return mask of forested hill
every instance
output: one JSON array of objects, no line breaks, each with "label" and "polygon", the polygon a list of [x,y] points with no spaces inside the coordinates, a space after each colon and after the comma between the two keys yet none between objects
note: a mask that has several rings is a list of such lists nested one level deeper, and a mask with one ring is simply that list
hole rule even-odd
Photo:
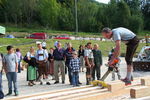
[{"label": "forested hill", "polygon": [[[47,29],[55,30],[68,31],[74,31],[75,29],[75,0],[0,0],[0,23],[6,26],[10,24],[15,26],[18,27],[30,27],[34,28],[43,27]],[[136,33],[138,33],[144,30],[150,30],[150,3],[146,0],[142,0],[146,2],[141,2],[141,0],[110,0],[112,1],[108,4],[103,4],[98,2],[94,0],[77,0],[77,6],[79,31],[82,32],[98,32],[104,27],[108,27],[112,28],[119,27],[119,26],[126,27],[130,29]]]}]

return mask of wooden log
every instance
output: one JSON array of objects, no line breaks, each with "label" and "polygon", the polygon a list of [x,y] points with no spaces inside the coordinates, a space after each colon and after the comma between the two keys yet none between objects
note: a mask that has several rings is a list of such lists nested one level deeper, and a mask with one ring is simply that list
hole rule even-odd
[{"label": "wooden log", "polygon": [[148,86],[150,86],[150,77],[145,77],[141,78],[141,85]]},{"label": "wooden log", "polygon": [[141,86],[139,87],[131,88],[130,90],[130,94],[131,98],[139,98],[143,97],[150,96],[150,90],[149,92],[150,88],[150,87],[146,86]]},{"label": "wooden log", "polygon": [[120,90],[120,89],[124,89],[125,88],[125,84],[123,82],[119,81],[120,82],[116,82],[108,83],[107,89],[108,87],[108,91],[114,92]]}]

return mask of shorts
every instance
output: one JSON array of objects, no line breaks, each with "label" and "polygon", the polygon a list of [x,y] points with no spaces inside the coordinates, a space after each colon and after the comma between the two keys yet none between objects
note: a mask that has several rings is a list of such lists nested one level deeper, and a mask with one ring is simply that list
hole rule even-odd
[{"label": "shorts", "polygon": [[125,58],[127,65],[132,65],[133,62],[132,62],[134,54],[137,48],[139,43],[139,39],[135,36],[133,39],[129,40],[129,42],[125,45],[127,45],[126,54]]}]

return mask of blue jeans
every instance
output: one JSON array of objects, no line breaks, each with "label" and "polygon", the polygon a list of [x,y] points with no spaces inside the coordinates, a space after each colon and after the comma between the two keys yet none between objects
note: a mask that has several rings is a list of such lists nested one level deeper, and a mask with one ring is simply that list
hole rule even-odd
[{"label": "blue jeans", "polygon": [[19,60],[18,63],[18,73],[21,73],[21,60]]},{"label": "blue jeans", "polygon": [[77,86],[79,82],[79,72],[72,72],[72,85]]},{"label": "blue jeans", "polygon": [[14,86],[14,92],[18,92],[17,81],[17,72],[8,72],[6,75],[8,82],[8,86],[10,94],[12,91],[12,82]]}]

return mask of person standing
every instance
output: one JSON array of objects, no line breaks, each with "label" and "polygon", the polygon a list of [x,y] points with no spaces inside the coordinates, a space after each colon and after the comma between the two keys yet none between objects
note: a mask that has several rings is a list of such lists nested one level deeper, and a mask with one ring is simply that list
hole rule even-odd
[{"label": "person standing", "polygon": [[36,60],[38,64],[38,71],[39,75],[38,78],[40,82],[41,86],[43,83],[43,77],[41,76],[46,75],[47,77],[47,69],[46,64],[48,63],[46,63],[48,59],[47,53],[45,51],[42,47],[42,44],[40,43],[37,44],[38,49],[36,53]]},{"label": "person standing", "polygon": [[50,48],[49,57],[48,55],[49,66],[48,75],[49,73],[52,77],[53,80],[54,78],[54,58],[53,54],[54,50],[53,48]]},{"label": "person standing", "polygon": [[67,45],[67,49],[65,51],[65,65],[67,66],[69,79],[70,84],[72,84],[72,79],[71,81],[72,77],[71,70],[69,66],[70,62],[70,61],[73,57],[72,53],[76,50],[73,48],[71,43],[68,43]]},{"label": "person standing", "polygon": [[14,52],[14,50],[13,46],[7,46],[7,51],[8,51],[7,55],[4,56],[4,69],[6,73],[7,81],[8,79],[8,94],[6,95],[11,95],[12,93],[12,84],[13,82],[15,96],[18,96],[19,95],[18,90],[17,78],[18,66],[18,61],[17,56]]},{"label": "person standing", "polygon": [[112,38],[115,42],[115,47],[116,45],[114,52],[114,54],[110,61],[108,62],[109,66],[110,66],[114,67],[112,65],[115,59],[118,58],[119,54],[120,54],[121,42],[122,40],[126,45],[127,46],[125,59],[127,64],[127,74],[125,78],[126,79],[121,80],[126,83],[124,84],[127,85],[131,85],[131,80],[133,69],[133,60],[132,62],[134,54],[137,48],[139,43],[139,39],[137,38],[136,34],[129,30],[129,29],[121,27],[117,28],[116,28],[112,30],[109,28],[105,28],[102,30],[102,34],[105,38],[110,39]]},{"label": "person standing", "polygon": [[58,41],[57,47],[54,51],[53,53],[54,59],[54,74],[56,82],[55,80],[54,84],[58,84],[59,82],[59,76],[58,75],[59,71],[61,71],[62,79],[62,84],[66,83],[65,82],[65,67],[64,56],[65,50],[61,47],[61,43],[59,42]]},{"label": "person standing", "polygon": [[96,44],[94,46],[93,53],[94,59],[94,63],[95,67],[94,65],[92,75],[93,80],[95,80],[95,73],[96,71],[97,80],[100,80],[101,76],[101,69],[100,71],[102,64],[102,54],[100,50],[98,50],[99,46],[100,45]]},{"label": "person standing", "polygon": [[37,70],[36,72],[37,67],[36,69],[37,65],[35,55],[35,51],[33,47],[31,47],[29,52],[27,52],[27,58],[29,62],[28,61],[27,74],[27,81],[29,81],[28,85],[31,86],[35,85],[34,81],[37,79]]},{"label": "person standing", "polygon": [[80,64],[80,58],[79,60],[78,55],[76,51],[74,51],[73,53],[72,51],[73,59],[70,60],[70,64],[69,65],[72,76],[71,79],[73,87],[78,86],[79,86],[79,78]]},{"label": "person standing", "polygon": [[[121,61],[119,57],[117,58],[118,62],[118,63],[115,64],[115,65],[117,69],[118,70],[114,70],[113,68],[112,75],[112,81],[116,80],[115,79],[115,74],[116,72],[119,80],[121,79],[120,70],[120,66],[119,66]],[[110,61],[112,56],[113,56],[114,52],[114,48],[112,48],[112,49],[109,53],[108,57],[108,61]]]},{"label": "person standing", "polygon": [[4,54],[0,53],[0,99],[3,99],[4,97],[4,95],[2,87],[2,79],[3,67],[3,55]]},{"label": "person standing", "polygon": [[16,49],[16,54],[18,58],[18,73],[21,73],[21,68],[22,70],[21,65],[22,55],[19,48]]},{"label": "person standing", "polygon": [[88,42],[86,46],[88,48],[86,49],[85,50],[84,54],[85,58],[86,72],[86,85],[89,85],[90,83],[91,80],[92,82],[92,70],[94,66],[94,59],[92,49],[92,43],[90,42]]},{"label": "person standing", "polygon": [[[43,74],[43,79],[47,80],[46,81],[46,84],[49,85],[51,85],[49,81],[48,69],[50,69],[49,66],[49,62],[47,57],[46,66],[46,69],[47,75]],[[43,48],[46,55],[48,57],[49,56],[48,53],[46,46],[46,42],[42,42],[42,48]]]},{"label": "person standing", "polygon": [[85,65],[83,64],[85,64],[84,57],[84,49],[83,45],[80,45],[79,48],[78,52],[78,56],[80,59],[81,67],[81,71],[84,72]]}]

